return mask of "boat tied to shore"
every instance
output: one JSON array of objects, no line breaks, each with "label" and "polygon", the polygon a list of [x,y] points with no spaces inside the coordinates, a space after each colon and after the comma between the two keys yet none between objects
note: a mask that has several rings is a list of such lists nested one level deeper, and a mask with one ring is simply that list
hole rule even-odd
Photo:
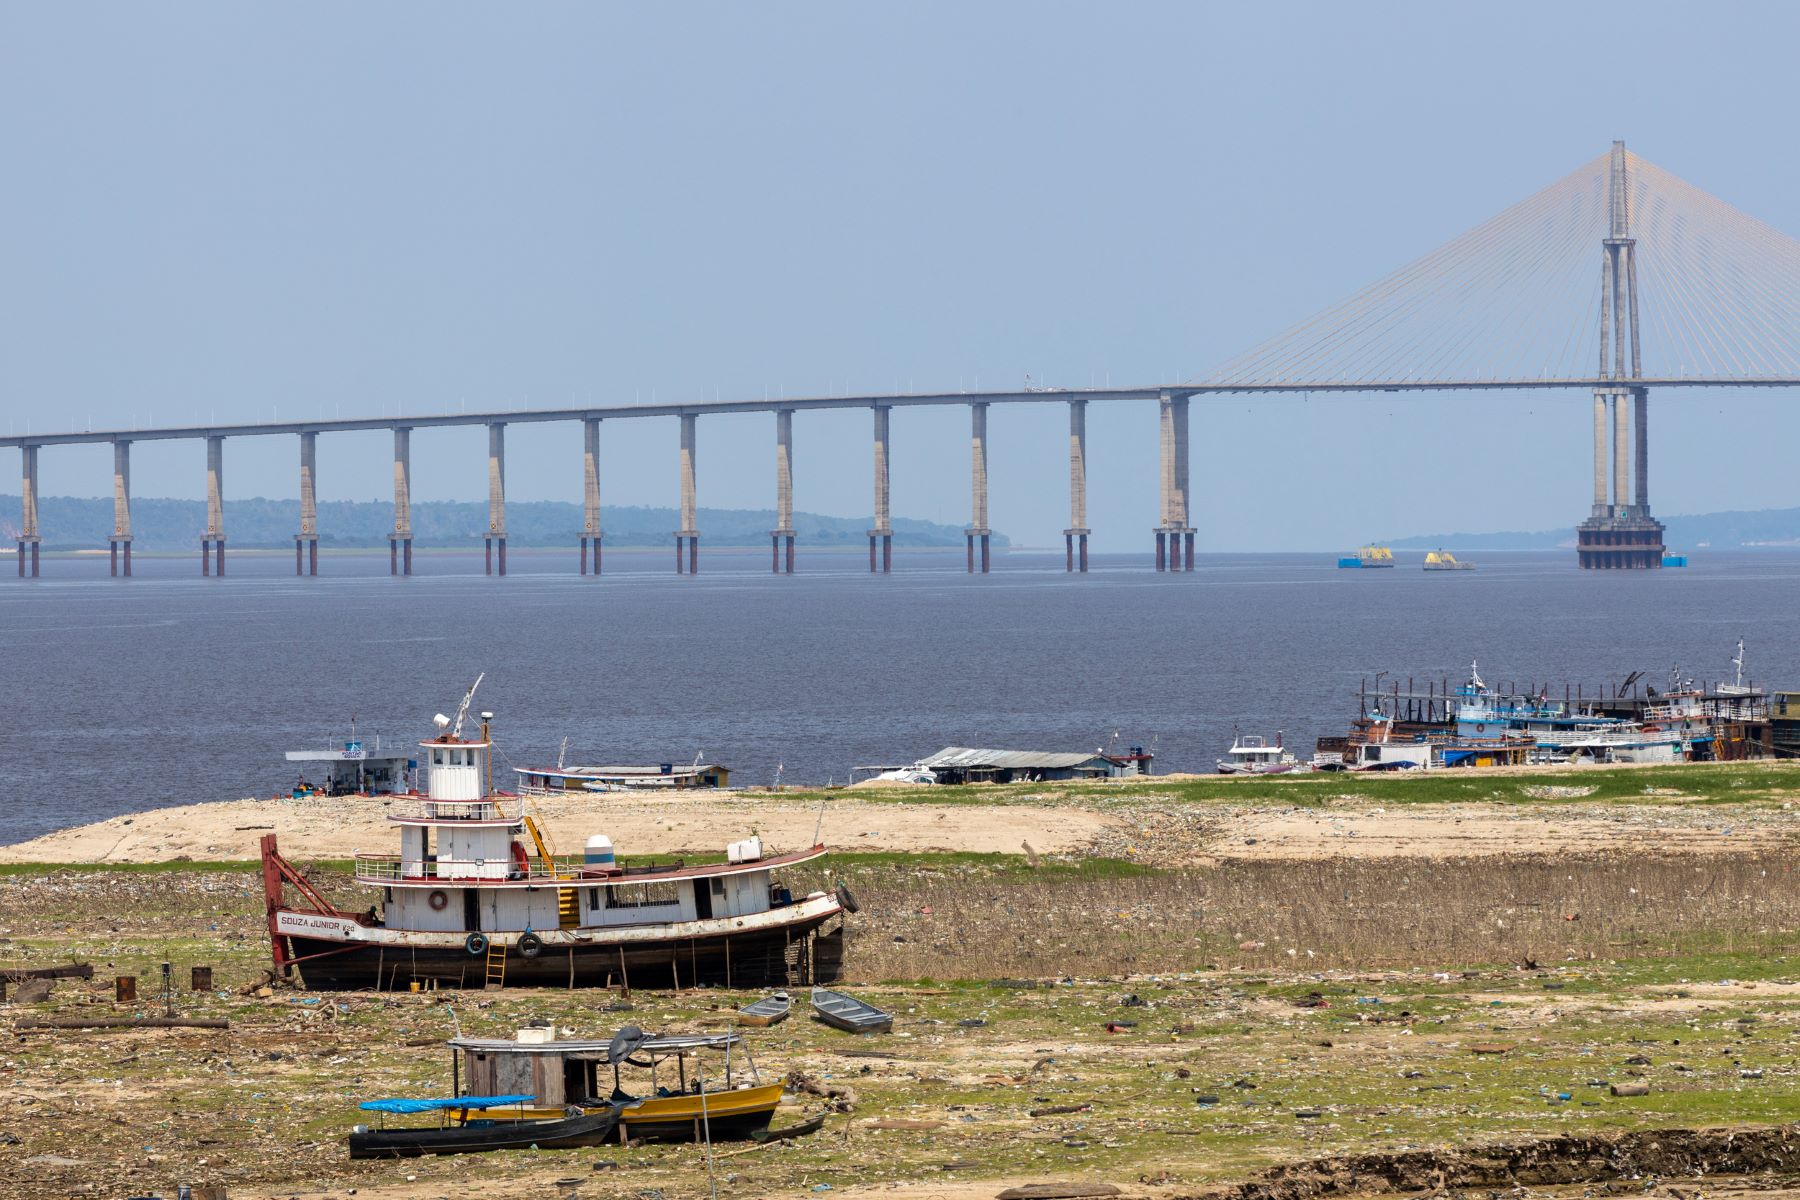
[{"label": "boat tied to shore", "polygon": [[796,895],[778,876],[824,857],[824,844],[772,855],[756,835],[731,844],[720,863],[625,866],[606,835],[590,836],[581,859],[556,856],[519,795],[491,790],[491,713],[482,713],[477,737],[461,735],[475,688],[469,689],[454,719],[438,714],[436,736],[421,743],[425,789],[387,798],[387,818],[398,834],[398,852],[355,854],[354,881],[378,893],[378,903],[359,913],[334,905],[282,856],[272,833],[260,840],[266,911],[275,971],[317,989],[510,986],[515,985],[662,987],[707,984],[748,987],[805,985],[837,978],[842,953],[844,916],[856,906],[843,886]]},{"label": "boat tied to shore", "polygon": [[1227,755],[1217,761],[1218,773],[1229,775],[1255,775],[1306,772],[1312,769],[1312,763],[1301,761],[1283,746],[1282,734],[1278,732],[1272,745],[1261,735],[1237,735]]}]

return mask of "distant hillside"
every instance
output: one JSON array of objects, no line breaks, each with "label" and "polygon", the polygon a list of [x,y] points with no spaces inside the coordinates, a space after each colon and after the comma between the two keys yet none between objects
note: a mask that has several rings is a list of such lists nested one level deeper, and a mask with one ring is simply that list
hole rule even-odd
[{"label": "distant hillside", "polygon": [[[1734,548],[1788,546],[1800,547],[1800,507],[1658,517],[1666,523],[1665,543],[1673,549],[1693,549],[1704,544],[1714,548]],[[1393,539],[1385,544],[1399,548],[1420,549],[1447,548],[1452,550],[1515,549],[1545,549],[1573,547],[1577,536],[1573,527],[1531,532],[1453,533],[1422,535]]]},{"label": "distant hillside", "polygon": [[[105,547],[113,526],[112,499],[45,497],[39,501],[39,521],[46,549]],[[135,547],[148,551],[189,549],[197,545],[205,523],[205,505],[201,501],[137,498],[131,503]],[[231,499],[226,506],[225,529],[229,545],[242,548],[291,547],[299,524],[298,500]],[[420,548],[477,546],[486,533],[486,502],[415,502],[412,507],[414,545]],[[318,505],[321,547],[386,547],[393,523],[392,503],[339,501]],[[576,545],[582,525],[581,505],[561,502],[508,502],[508,541],[514,547]],[[602,511],[604,534],[608,546],[669,546],[679,521],[673,508],[608,506]],[[700,509],[697,517],[704,542],[714,545],[766,545],[775,522],[773,510]],[[872,517],[842,518],[796,512],[794,524],[803,545],[864,545]],[[895,517],[895,542],[911,546],[961,546],[965,538],[960,527]],[[8,541],[15,535],[20,497],[0,494],[0,532]],[[995,545],[1008,545],[1005,535],[994,534]]]}]

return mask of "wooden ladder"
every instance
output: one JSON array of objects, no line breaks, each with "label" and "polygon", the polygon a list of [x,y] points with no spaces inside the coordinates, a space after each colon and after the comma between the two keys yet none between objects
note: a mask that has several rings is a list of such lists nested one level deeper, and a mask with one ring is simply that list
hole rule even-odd
[{"label": "wooden ladder", "polygon": [[580,917],[577,890],[572,888],[559,889],[558,904],[559,927],[564,930],[575,929],[580,923]]},{"label": "wooden ladder", "polygon": [[804,940],[791,940],[785,945],[783,956],[788,986],[795,987],[804,982],[801,978],[801,959]]},{"label": "wooden ladder", "polygon": [[504,984],[507,952],[505,947],[497,937],[489,942],[486,959],[485,988],[494,989],[504,989]]}]

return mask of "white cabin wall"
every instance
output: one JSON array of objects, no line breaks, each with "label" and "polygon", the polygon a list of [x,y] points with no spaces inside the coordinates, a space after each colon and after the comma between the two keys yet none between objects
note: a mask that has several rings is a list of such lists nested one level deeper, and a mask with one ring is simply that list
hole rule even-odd
[{"label": "white cabin wall", "polygon": [[493,909],[495,923],[491,928],[500,930],[519,931],[529,928],[535,931],[559,929],[558,897],[556,888],[512,888],[503,890],[494,889],[498,902]]},{"label": "white cabin wall", "polygon": [[512,846],[514,834],[510,828],[493,826],[462,828],[452,825],[439,825],[439,859],[453,859],[462,864],[481,863],[478,867],[463,865],[455,868],[454,874],[493,879],[506,879],[513,864]]},{"label": "white cabin wall", "polygon": [[394,899],[386,905],[386,925],[390,928],[429,932],[461,932],[464,928],[464,889],[452,888],[441,889],[448,900],[442,911],[432,909],[428,900],[434,889],[393,888]]},{"label": "white cabin wall", "polygon": [[[590,893],[605,889],[579,888],[578,899],[582,925],[588,927],[620,926],[693,920],[697,918],[691,883],[683,880],[677,892],[679,900],[673,904],[625,908],[591,907]],[[554,909],[554,892],[551,892],[552,904]]]},{"label": "white cabin wall", "polygon": [[724,902],[729,912],[721,915],[742,916],[768,911],[771,872],[759,871],[744,873],[727,877],[728,889]]},{"label": "white cabin wall", "polygon": [[424,874],[424,859],[427,851],[429,830],[426,826],[411,826],[403,825],[400,829],[401,853],[402,862],[401,871],[402,876],[416,876]]}]

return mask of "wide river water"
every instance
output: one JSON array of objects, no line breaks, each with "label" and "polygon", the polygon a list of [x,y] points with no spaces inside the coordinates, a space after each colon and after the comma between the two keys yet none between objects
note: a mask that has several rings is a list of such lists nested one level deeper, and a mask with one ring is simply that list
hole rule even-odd
[{"label": "wide river water", "polygon": [[1157,575],[1142,556],[1098,556],[1088,577],[1065,575],[1061,553],[1004,552],[987,578],[965,575],[961,552],[900,552],[894,575],[869,577],[862,555],[801,550],[798,576],[770,577],[767,551],[704,549],[699,577],[675,577],[670,552],[608,551],[604,579],[578,577],[574,552],[514,552],[507,579],[482,577],[480,554],[419,554],[414,579],[389,578],[386,554],[327,556],[318,579],[294,579],[291,556],[233,554],[226,579],[200,579],[196,557],[138,559],[136,579],[110,580],[104,557],[45,560],[42,580],[18,582],[0,561],[0,722],[7,740],[0,780],[0,844],[136,809],[283,792],[297,776],[282,752],[333,745],[354,727],[364,740],[417,742],[484,671],[476,708],[493,710],[501,766],[552,764],[565,737],[571,762],[649,763],[705,757],[732,767],[734,784],[810,783],[843,782],[854,765],[907,762],[949,745],[1068,751],[1139,742],[1155,749],[1158,770],[1210,771],[1235,730],[1275,734],[1307,752],[1316,736],[1345,730],[1362,677],[1460,681],[1475,658],[1489,681],[1581,682],[1589,690],[1639,669],[1661,687],[1674,667],[1707,681],[1726,677],[1734,643],[1745,637],[1754,679],[1800,690],[1800,553],[1701,553],[1686,570],[1602,575],[1577,571],[1570,552],[1484,554],[1475,572],[1426,574],[1412,553],[1394,570],[1337,571],[1330,555],[1202,556],[1193,575]]}]

